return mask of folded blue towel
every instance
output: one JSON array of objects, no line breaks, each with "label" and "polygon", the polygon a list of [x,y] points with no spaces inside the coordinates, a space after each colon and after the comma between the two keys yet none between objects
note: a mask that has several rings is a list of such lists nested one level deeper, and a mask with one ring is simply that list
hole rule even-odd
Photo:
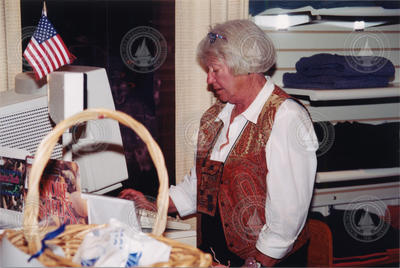
[{"label": "folded blue towel", "polygon": [[369,76],[371,75],[376,76],[393,77],[395,73],[395,68],[391,61],[383,57],[371,56],[361,56],[357,57],[349,56],[336,55],[324,53],[320,53],[309,57],[302,57],[296,64],[296,68],[297,72],[305,76],[336,76],[341,77],[364,76]]},{"label": "folded blue towel", "polygon": [[324,75],[311,77],[296,73],[285,73],[283,76],[283,81],[284,87],[294,88],[311,89],[339,89],[362,88],[387,87],[389,82],[389,78],[381,76],[373,76],[351,77],[343,77]]}]

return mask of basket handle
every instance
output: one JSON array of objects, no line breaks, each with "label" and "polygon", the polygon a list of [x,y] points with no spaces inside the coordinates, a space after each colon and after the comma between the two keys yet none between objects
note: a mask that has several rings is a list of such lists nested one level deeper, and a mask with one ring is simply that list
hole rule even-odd
[{"label": "basket handle", "polygon": [[39,184],[43,171],[60,136],[68,129],[76,124],[91,120],[107,118],[113,119],[130,128],[141,138],[146,145],[152,159],[156,168],[159,180],[159,187],[157,199],[157,213],[153,229],[152,234],[159,236],[164,232],[167,220],[168,204],[169,200],[168,189],[169,180],[164,158],[160,148],[149,132],[142,124],[123,112],[105,109],[87,109],[68,118],[62,121],[49,133],[45,137],[41,142],[36,152],[29,178],[28,193],[24,204],[30,204],[24,208],[24,214],[23,225],[24,235],[28,242],[30,252],[36,252],[40,247],[40,242],[38,221],[39,209]]}]

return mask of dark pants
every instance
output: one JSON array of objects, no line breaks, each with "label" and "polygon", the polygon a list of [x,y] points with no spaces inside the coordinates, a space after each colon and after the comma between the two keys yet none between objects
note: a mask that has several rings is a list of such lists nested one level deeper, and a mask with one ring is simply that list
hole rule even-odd
[{"label": "dark pants", "polygon": [[307,265],[307,258],[308,248],[309,242],[308,242],[300,248],[295,252],[285,258],[280,262],[275,266],[277,267],[306,267]]},{"label": "dark pants", "polygon": [[[246,262],[228,249],[222,225],[218,205],[214,217],[204,214],[201,215],[201,236],[202,240],[199,249],[212,255],[215,262],[219,261],[221,264],[233,267],[241,267]],[[284,259],[275,266],[279,267],[307,267],[307,260],[308,242],[304,246]]]},{"label": "dark pants", "polygon": [[239,267],[244,264],[244,260],[232,252],[228,249],[222,225],[219,211],[219,207],[217,205],[215,216],[213,217],[205,214],[201,214],[201,243],[199,247],[202,251],[209,253],[213,256],[214,262],[219,262],[224,265],[229,265],[232,267]]}]

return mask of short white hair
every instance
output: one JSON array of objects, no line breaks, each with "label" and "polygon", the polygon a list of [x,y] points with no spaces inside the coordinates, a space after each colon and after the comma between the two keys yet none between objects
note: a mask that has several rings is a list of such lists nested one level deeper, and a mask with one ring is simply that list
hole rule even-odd
[{"label": "short white hair", "polygon": [[[197,48],[197,59],[200,65],[206,70],[211,57],[214,57],[225,62],[228,66],[234,75],[253,73],[265,73],[275,64],[276,58],[276,53],[275,48],[270,38],[253,22],[249,20],[233,20],[218,24],[210,28],[211,37],[208,35],[201,40]],[[218,34],[217,38],[212,38],[212,36]]]}]

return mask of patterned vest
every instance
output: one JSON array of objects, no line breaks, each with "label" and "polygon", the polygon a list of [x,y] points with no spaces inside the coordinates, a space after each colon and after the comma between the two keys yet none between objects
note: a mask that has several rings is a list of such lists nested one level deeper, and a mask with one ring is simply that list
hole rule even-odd
[{"label": "patterned vest", "polygon": [[214,216],[216,208],[218,202],[223,227],[228,248],[243,259],[255,255],[255,245],[260,231],[266,221],[265,216],[265,205],[267,188],[266,181],[268,170],[265,154],[265,148],[271,132],[276,112],[282,103],[291,96],[276,86],[274,90],[264,105],[256,124],[248,122],[233,147],[225,163],[210,160],[211,153],[223,124],[221,121],[214,121],[225,105],[218,102],[205,112],[201,120],[199,132],[196,163],[197,183],[197,208],[198,212]]}]

